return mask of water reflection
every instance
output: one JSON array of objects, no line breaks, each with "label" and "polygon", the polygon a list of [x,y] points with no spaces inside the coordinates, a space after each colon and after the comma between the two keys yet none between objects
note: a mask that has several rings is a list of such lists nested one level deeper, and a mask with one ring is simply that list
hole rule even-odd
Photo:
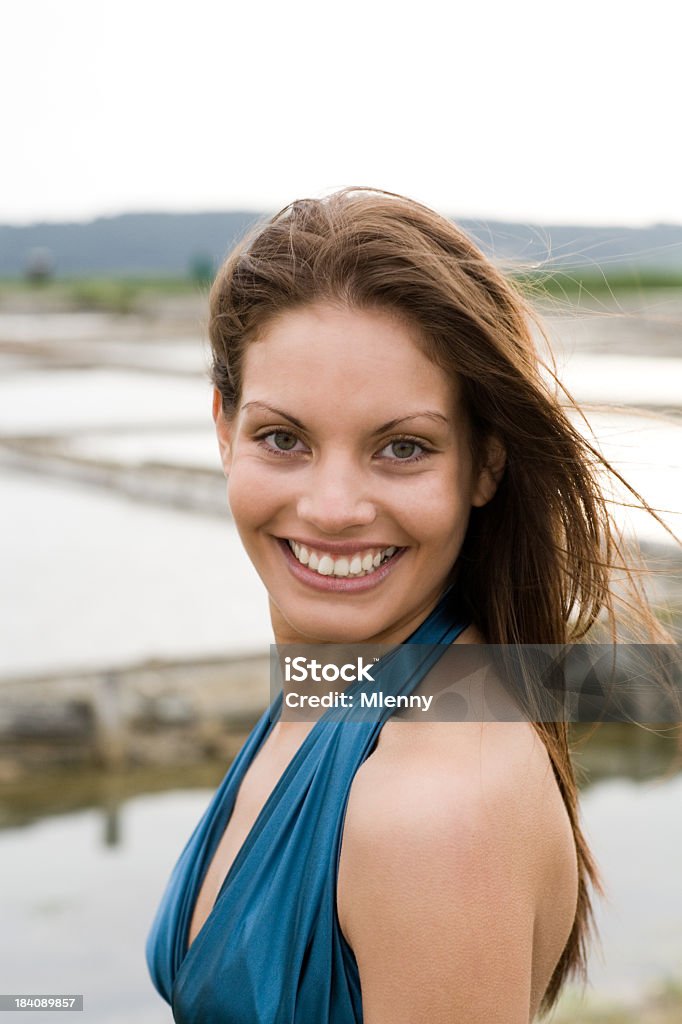
[{"label": "water reflection", "polygon": [[[107,846],[118,845],[120,833],[119,817],[126,802],[137,796],[147,796],[179,790],[210,790],[216,787],[229,766],[229,762],[217,760],[179,767],[152,767],[109,773],[95,770],[65,769],[46,777],[29,778],[0,786],[0,829],[21,827],[44,818],[85,809],[100,809],[103,814],[103,835]],[[637,782],[649,781],[682,771],[682,755],[677,751],[673,726],[649,727],[633,726],[622,723],[607,723],[596,728],[588,724],[573,724],[570,731],[571,744],[580,787],[583,793],[599,782],[612,778],[628,779]]]},{"label": "water reflection", "polygon": [[[0,785],[0,829],[19,828],[48,817],[89,809],[99,809],[102,813],[102,833],[104,846],[117,846],[121,840],[120,817],[127,802],[135,797],[185,790],[211,790],[216,787],[229,767],[229,761],[210,760],[188,766],[135,768],[113,773],[95,770],[65,769],[46,777],[28,778],[9,784]],[[634,726],[623,723],[606,723],[596,728],[589,724],[573,724],[570,728],[570,741],[580,788],[584,795],[599,782],[615,778],[640,782],[669,778],[682,770],[682,754],[677,748],[676,738],[681,727],[665,726]]]},{"label": "water reflection", "polygon": [[602,724],[597,729],[591,724],[577,724],[571,727],[571,745],[578,774],[581,791],[586,792],[590,786],[607,779],[618,778],[641,782],[649,781],[682,771],[682,755],[678,749],[680,726],[638,726],[615,722]]},{"label": "water reflection", "polygon": [[[222,761],[175,769],[145,769],[112,774],[71,772],[5,786],[0,793],[0,871],[13,882],[2,895],[2,916],[14,939],[3,965],[8,990],[56,990],[67,978],[70,990],[85,991],[87,1006],[96,1021],[138,1021],[153,1024],[171,1020],[147,978],[143,955],[145,936],[172,866],[228,765]],[[679,865],[682,848],[682,777],[673,739],[642,728],[613,723],[598,727],[572,726],[572,744],[582,783],[583,825],[609,890],[609,902],[597,908],[605,958],[593,951],[590,972],[592,994],[631,999],[653,979],[674,971],[682,958],[682,895],[679,884]]]},{"label": "water reflection", "polygon": [[120,844],[122,835],[120,821],[122,804],[116,800],[112,800],[103,806],[104,819],[103,842],[104,846],[114,847]]},{"label": "water reflection", "polygon": [[[0,785],[0,830],[23,827],[46,818],[68,814],[83,810],[101,810],[105,816],[101,834],[107,838],[106,845],[117,845],[121,827],[117,822],[128,801],[139,796],[151,796],[182,790],[210,790],[216,786],[230,765],[223,761],[207,761],[199,764],[174,768],[160,767],[127,770],[116,773],[107,773],[97,770],[65,769],[42,778],[31,777],[9,784]],[[107,840],[114,836],[113,843]]]}]

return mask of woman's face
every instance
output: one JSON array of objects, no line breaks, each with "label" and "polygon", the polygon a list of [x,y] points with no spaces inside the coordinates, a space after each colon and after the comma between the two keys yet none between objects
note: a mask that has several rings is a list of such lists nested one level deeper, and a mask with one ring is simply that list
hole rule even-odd
[{"label": "woman's face", "polygon": [[276,642],[402,642],[426,617],[438,601],[462,545],[472,504],[484,504],[495,490],[489,472],[474,473],[464,413],[453,382],[419,350],[410,328],[388,312],[352,310],[320,303],[286,313],[274,321],[245,351],[242,402],[229,422],[221,411],[219,393],[214,390],[214,413],[232,514],[244,546],[268,592]]}]

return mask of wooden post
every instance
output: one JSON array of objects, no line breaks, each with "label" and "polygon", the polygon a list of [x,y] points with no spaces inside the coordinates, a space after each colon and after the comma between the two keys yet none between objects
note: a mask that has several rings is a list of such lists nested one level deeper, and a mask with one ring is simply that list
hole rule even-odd
[{"label": "wooden post", "polygon": [[127,760],[127,734],[121,698],[121,679],[115,671],[106,671],[100,676],[95,687],[93,706],[95,715],[97,752],[104,766],[108,768],[118,769],[124,766]]}]

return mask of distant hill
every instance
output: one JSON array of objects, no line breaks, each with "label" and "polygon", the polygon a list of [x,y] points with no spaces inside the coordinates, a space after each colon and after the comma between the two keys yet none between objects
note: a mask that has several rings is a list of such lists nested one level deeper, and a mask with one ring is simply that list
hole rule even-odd
[{"label": "distant hill", "polygon": [[538,225],[492,221],[457,220],[458,224],[472,236],[487,253],[502,262],[518,262],[531,266],[539,264],[545,270],[590,267],[616,271],[636,268],[668,272],[682,272],[682,225],[660,224],[638,228],[611,226]]},{"label": "distant hill", "polygon": [[[175,214],[130,214],[99,218],[87,223],[41,223],[25,226],[0,226],[0,277],[21,276],[33,252],[40,249],[50,250],[57,276],[92,275],[186,275],[194,262],[209,261],[216,267],[239,237],[264,214],[248,211]],[[592,266],[612,270],[637,268],[673,272],[682,271],[682,225],[660,224],[642,228],[540,225],[461,219],[456,222],[477,240],[484,250],[502,263],[542,264],[545,269]]]},{"label": "distant hill", "polygon": [[41,223],[25,226],[0,226],[0,277],[10,277],[22,274],[32,251],[39,249],[50,250],[57,276],[127,274],[183,276],[188,273],[192,260],[207,258],[218,264],[233,243],[261,214],[245,212],[223,212],[218,213],[164,214],[125,214],[113,217],[102,217],[86,223]]}]

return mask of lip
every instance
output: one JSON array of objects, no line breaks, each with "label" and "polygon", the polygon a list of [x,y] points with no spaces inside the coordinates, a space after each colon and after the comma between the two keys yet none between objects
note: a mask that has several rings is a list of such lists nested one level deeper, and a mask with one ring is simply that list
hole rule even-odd
[{"label": "lip", "polygon": [[[296,579],[316,590],[325,592],[350,593],[356,593],[373,589],[388,577],[408,549],[402,547],[386,562],[381,565],[372,573],[358,578],[330,576],[323,576],[303,565],[296,559],[287,541],[281,538],[275,538],[284,555],[289,570]],[[354,547],[352,551],[357,551],[358,547]]]},{"label": "lip", "polygon": [[289,540],[304,546],[309,550],[321,551],[339,556],[350,555],[371,550],[385,550],[390,546],[401,547],[390,543],[373,542],[358,540],[340,541],[332,543],[319,540],[310,540],[297,537],[276,537],[277,540],[285,543]]}]

